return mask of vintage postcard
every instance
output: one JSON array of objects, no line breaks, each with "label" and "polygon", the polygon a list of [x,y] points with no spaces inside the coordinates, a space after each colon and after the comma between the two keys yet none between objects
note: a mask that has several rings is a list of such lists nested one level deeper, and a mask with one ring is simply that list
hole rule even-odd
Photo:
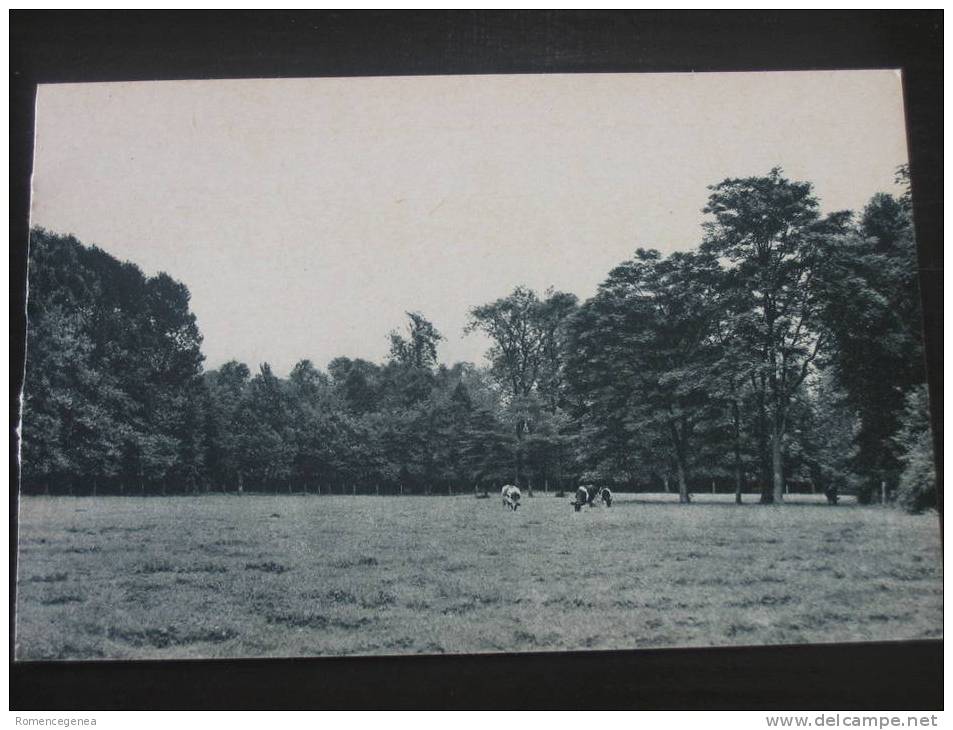
[{"label": "vintage postcard", "polygon": [[941,547],[900,75],[886,71],[683,74],[597,74],[228,80],[41,85],[37,93],[18,535],[15,654],[17,660],[220,658],[509,652],[905,640],[942,637]]}]

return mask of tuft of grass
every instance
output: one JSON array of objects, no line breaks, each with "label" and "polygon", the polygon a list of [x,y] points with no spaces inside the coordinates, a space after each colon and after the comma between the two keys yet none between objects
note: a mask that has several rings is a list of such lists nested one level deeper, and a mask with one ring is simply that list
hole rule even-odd
[{"label": "tuft of grass", "polygon": [[297,628],[325,629],[332,627],[346,629],[357,629],[369,625],[373,621],[368,617],[346,618],[329,617],[325,615],[311,612],[280,612],[267,614],[266,619],[269,624],[279,624]]},{"label": "tuft of grass", "polygon": [[326,629],[330,622],[328,617],[320,614],[310,613],[303,614],[299,613],[281,612],[283,613],[273,613],[265,615],[267,622],[273,624],[280,624],[298,628],[303,628]]},{"label": "tuft of grass", "polygon": [[333,563],[334,567],[345,569],[356,567],[363,567],[376,566],[380,563],[374,556],[362,556],[356,559],[343,559]]},{"label": "tuft of grass", "polygon": [[366,608],[378,608],[396,605],[397,601],[397,597],[394,594],[381,590],[374,595],[361,601],[362,606]]},{"label": "tuft of grass", "polygon": [[68,573],[64,572],[58,572],[53,574],[32,576],[26,579],[27,582],[36,583],[49,583],[62,582],[68,580]]},{"label": "tuft of grass", "polygon": [[238,636],[238,632],[232,628],[215,627],[191,630],[182,630],[173,626],[165,628],[148,628],[144,629],[110,628],[106,631],[106,638],[135,646],[146,646],[156,648],[164,648],[172,646],[181,646],[198,643],[219,643],[227,641]]},{"label": "tuft of grass", "polygon": [[338,589],[334,589],[327,592],[326,595],[327,599],[333,603],[338,604],[346,604],[348,605],[357,603],[357,598],[349,591]]},{"label": "tuft of grass", "polygon": [[729,603],[728,605],[743,608],[752,608],[762,606],[782,606],[797,602],[796,597],[789,595],[762,595],[762,596]]},{"label": "tuft of grass", "polygon": [[748,623],[732,622],[729,626],[726,632],[727,636],[732,637],[758,632],[758,626]]},{"label": "tuft of grass", "polygon": [[245,570],[254,570],[269,573],[282,574],[290,569],[279,563],[272,561],[265,561],[258,563],[245,563]]},{"label": "tuft of grass", "polygon": [[72,603],[84,603],[84,598],[77,595],[65,594],[42,599],[40,600],[40,604],[49,606],[52,605],[62,605]]}]

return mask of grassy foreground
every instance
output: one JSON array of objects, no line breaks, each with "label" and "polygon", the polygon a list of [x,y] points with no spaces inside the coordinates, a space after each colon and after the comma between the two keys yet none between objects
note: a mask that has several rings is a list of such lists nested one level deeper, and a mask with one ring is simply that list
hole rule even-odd
[{"label": "grassy foreground", "polygon": [[676,505],[671,495],[618,495],[612,507],[573,512],[566,499],[538,495],[513,514],[496,498],[403,498],[218,495],[197,497],[115,498],[25,497],[20,504],[16,650],[17,659],[166,658],[524,651],[915,639],[941,636],[942,581],[940,535],[937,515],[910,516],[893,509],[845,504],[832,509],[813,497],[791,497],[785,507],[734,506],[728,496],[698,495],[692,505]]}]

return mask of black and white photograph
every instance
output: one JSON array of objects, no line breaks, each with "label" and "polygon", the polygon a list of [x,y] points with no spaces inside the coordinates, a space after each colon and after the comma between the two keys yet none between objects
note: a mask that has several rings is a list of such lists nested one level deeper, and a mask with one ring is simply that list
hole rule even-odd
[{"label": "black and white photograph", "polygon": [[146,81],[42,84],[36,94],[17,543],[15,660],[42,661],[423,655],[694,648],[942,639],[941,536],[916,245],[901,75],[883,70],[479,75]]}]

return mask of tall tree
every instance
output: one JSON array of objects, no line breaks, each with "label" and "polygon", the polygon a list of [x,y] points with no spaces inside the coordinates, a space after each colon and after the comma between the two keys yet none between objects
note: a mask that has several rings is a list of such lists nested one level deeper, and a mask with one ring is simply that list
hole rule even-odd
[{"label": "tall tree", "polygon": [[250,378],[250,371],[245,364],[233,360],[223,364],[218,370],[208,372],[205,376],[211,403],[207,432],[216,436],[215,445],[218,457],[215,461],[217,468],[212,478],[225,490],[231,485],[236,491],[243,491],[245,475],[242,466],[242,451],[244,446],[242,433],[241,408]]},{"label": "tall tree", "polygon": [[859,415],[858,449],[855,467],[862,478],[859,495],[863,502],[879,492],[881,482],[896,484],[903,466],[899,443],[892,437],[900,427],[907,395],[925,381],[920,303],[917,281],[917,258],[908,192],[898,197],[881,193],[872,197],[862,213],[855,231],[832,251],[821,281],[825,287],[823,318],[834,338],[829,359],[850,405]]},{"label": "tall tree", "polygon": [[[24,479],[50,485],[54,482],[95,492],[103,485],[122,490],[127,483],[137,483],[143,494],[149,485],[167,486],[176,466],[188,463],[201,469],[198,408],[202,342],[189,306],[189,294],[185,286],[162,273],[147,279],[135,265],[121,262],[95,247],[85,247],[75,239],[35,229],[31,233],[28,349],[24,418]],[[41,435],[33,424],[45,424]],[[189,475],[199,476],[189,465]]]},{"label": "tall tree", "polygon": [[781,502],[784,492],[784,444],[788,431],[788,416],[792,400],[808,376],[829,335],[821,326],[822,300],[818,297],[817,274],[826,264],[831,241],[845,232],[850,215],[841,212],[822,218],[810,183],[791,181],[776,167],[767,176],[725,180],[714,186],[704,211],[712,217],[705,224],[706,236],[702,250],[726,262],[729,283],[748,297],[733,299],[744,304],[734,311],[733,330],[745,341],[757,357],[750,374],[754,386],[763,396],[763,408],[770,445],[772,485],[763,485],[762,502]]},{"label": "tall tree", "polygon": [[631,435],[633,442],[651,443],[648,434],[655,432],[667,441],[678,481],[680,501],[688,502],[693,429],[706,402],[705,382],[713,354],[712,334],[719,311],[715,290],[718,265],[712,255],[693,253],[676,253],[663,260],[658,251],[639,249],[635,257],[612,270],[594,298],[586,302],[572,322],[567,373],[581,408],[581,417],[589,422],[592,434],[601,439],[615,429]]},{"label": "tall tree", "polygon": [[573,295],[551,290],[546,292],[546,299],[542,300],[530,288],[519,286],[508,296],[471,309],[466,332],[480,330],[490,337],[491,343],[487,356],[491,364],[491,372],[505,392],[504,406],[508,413],[514,441],[514,480],[521,485],[524,477],[523,461],[525,455],[524,440],[532,432],[535,425],[531,415],[536,407],[534,401],[540,398],[547,400],[553,412],[559,404],[562,342],[564,337],[564,324],[577,305]]},{"label": "tall tree", "polygon": [[902,507],[912,513],[920,512],[928,508],[936,508],[938,504],[936,473],[934,465],[933,442],[929,418],[928,390],[925,384],[910,391],[907,397],[900,429],[894,438],[900,451],[903,468],[899,479],[898,500]]},{"label": "tall tree", "polygon": [[437,348],[440,341],[444,339],[431,322],[424,317],[420,312],[407,312],[408,322],[405,336],[396,330],[391,332],[389,336],[391,345],[390,354],[392,360],[404,366],[423,369],[431,369],[437,365]]}]

